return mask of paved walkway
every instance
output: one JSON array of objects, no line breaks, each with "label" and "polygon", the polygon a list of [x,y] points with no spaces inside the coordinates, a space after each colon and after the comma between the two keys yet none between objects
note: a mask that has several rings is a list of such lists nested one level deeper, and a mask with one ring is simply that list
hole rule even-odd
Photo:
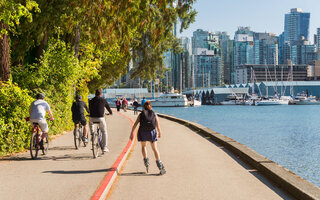
[{"label": "paved walkway", "polygon": [[[130,199],[134,200],[181,199],[193,199],[242,200],[257,199],[261,200],[268,199],[272,200],[281,199],[291,199],[268,181],[241,161],[234,157],[227,151],[218,145],[211,142],[184,126],[168,120],[159,118],[163,136],[158,143],[161,159],[166,167],[167,173],[163,176],[157,176],[159,171],[156,166],[155,160],[150,147],[148,149],[151,166],[150,164],[149,174],[145,174],[145,168],[143,162],[139,143],[137,143],[133,150],[107,198],[111,200],[123,200]],[[132,118],[135,118],[130,111],[126,115]]]},{"label": "paved walkway", "polygon": [[[154,157],[148,145],[148,150],[151,163],[149,174],[145,174],[145,168],[143,164],[139,142],[133,149],[107,197],[112,200],[126,199],[167,199],[244,199],[273,199],[290,199],[277,188],[221,147],[209,141],[182,125],[160,118],[163,135],[159,142],[159,148],[162,160],[167,170],[167,174],[159,177]],[[91,146],[75,151],[73,141],[73,134],[69,133],[59,137],[50,143],[49,155],[41,156],[39,160],[30,160],[29,152],[22,153],[10,158],[0,161],[0,199],[49,199],[63,200],[68,199],[87,200],[91,198],[117,158],[127,144],[131,128],[131,124],[128,119],[118,114],[107,117],[110,152],[96,159],[92,158]],[[134,120],[136,116],[130,111],[124,114]]]},{"label": "paved walkway", "polygon": [[75,200],[86,200],[90,199],[113,164],[128,142],[131,128],[131,124],[128,119],[118,114],[106,117],[108,127],[110,152],[94,160],[91,149],[91,141],[86,148],[75,150],[73,142],[73,136],[72,132],[59,137],[50,143],[48,155],[44,156],[41,155],[39,160],[31,160],[29,152],[22,153],[8,159],[0,160],[0,199],[20,200],[24,199],[41,200],[39,199],[56,200],[62,200],[66,199]]}]

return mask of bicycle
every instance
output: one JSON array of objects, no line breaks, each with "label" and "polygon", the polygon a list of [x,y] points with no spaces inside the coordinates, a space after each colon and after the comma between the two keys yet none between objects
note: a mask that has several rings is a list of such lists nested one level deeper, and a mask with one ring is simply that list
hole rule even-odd
[{"label": "bicycle", "polygon": [[101,151],[103,155],[103,151],[102,138],[102,133],[99,126],[100,123],[98,122],[93,122],[93,124],[97,126],[97,128],[95,132],[94,129],[96,128],[93,128],[91,135],[92,139],[91,137],[92,145],[93,157],[96,158],[99,156],[100,151]]},{"label": "bicycle", "polygon": [[75,148],[77,149],[81,146],[81,142],[83,142],[83,146],[86,147],[87,142],[86,142],[82,139],[83,137],[83,125],[82,127],[81,123],[75,123],[74,134],[74,140]]},{"label": "bicycle", "polygon": [[42,146],[41,143],[41,139],[42,131],[41,131],[38,123],[33,123],[33,127],[32,134],[30,140],[30,150],[31,158],[35,160],[36,158],[37,160],[38,152],[41,148],[43,155],[46,155],[49,147],[49,143],[48,134],[44,139],[43,137]]}]

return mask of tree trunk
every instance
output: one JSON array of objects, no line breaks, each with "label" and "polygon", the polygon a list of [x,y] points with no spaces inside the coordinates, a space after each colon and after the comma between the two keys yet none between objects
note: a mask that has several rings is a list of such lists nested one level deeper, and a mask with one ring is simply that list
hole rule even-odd
[{"label": "tree trunk", "polygon": [[42,41],[40,45],[38,46],[36,58],[38,59],[38,63],[40,59],[43,54],[44,49],[46,44],[47,44],[48,37],[47,30],[44,34],[43,40]]},{"label": "tree trunk", "polygon": [[[0,81],[5,82],[9,80],[10,76],[10,50],[9,41],[9,37],[8,33],[6,34],[1,34],[0,37]],[[8,26],[2,21],[0,21],[0,31],[4,29],[6,29],[8,32]]]},{"label": "tree trunk", "polygon": [[79,54],[78,56],[79,53],[80,43],[81,23],[79,23],[76,28],[75,33],[75,43],[74,47],[75,55],[74,53],[75,58],[78,58]]}]

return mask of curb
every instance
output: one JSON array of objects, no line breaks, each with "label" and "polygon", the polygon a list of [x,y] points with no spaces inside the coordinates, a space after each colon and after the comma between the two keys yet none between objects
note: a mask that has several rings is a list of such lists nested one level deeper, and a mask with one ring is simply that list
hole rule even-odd
[{"label": "curb", "polygon": [[267,178],[277,185],[282,189],[295,198],[299,199],[310,200],[320,200],[320,188],[283,167],[269,159],[259,154],[248,147],[236,141],[210,129],[194,122],[162,114],[157,113],[158,116],[181,124],[190,128],[200,134],[210,138],[212,140],[223,146],[237,156],[242,160],[256,169]]},{"label": "curb", "polygon": [[[110,189],[122,166],[127,157],[133,146],[134,144],[135,138],[134,136],[133,140],[129,140],[125,148],[122,152],[118,157],[114,164],[113,164],[109,173],[107,173],[107,174],[101,183],[99,187],[95,192],[91,200],[104,200],[106,197]],[[133,126],[134,123],[132,119],[120,113],[117,114],[119,114],[126,118],[130,121],[132,126]]]}]

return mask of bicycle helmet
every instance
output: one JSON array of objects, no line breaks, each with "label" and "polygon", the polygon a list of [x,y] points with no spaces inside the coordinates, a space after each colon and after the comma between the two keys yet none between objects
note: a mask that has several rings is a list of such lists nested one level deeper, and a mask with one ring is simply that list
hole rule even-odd
[{"label": "bicycle helmet", "polygon": [[76,101],[81,101],[82,100],[82,96],[80,95],[76,95]]},{"label": "bicycle helmet", "polygon": [[38,93],[36,96],[37,99],[44,99],[45,97],[46,96],[42,93]]}]

